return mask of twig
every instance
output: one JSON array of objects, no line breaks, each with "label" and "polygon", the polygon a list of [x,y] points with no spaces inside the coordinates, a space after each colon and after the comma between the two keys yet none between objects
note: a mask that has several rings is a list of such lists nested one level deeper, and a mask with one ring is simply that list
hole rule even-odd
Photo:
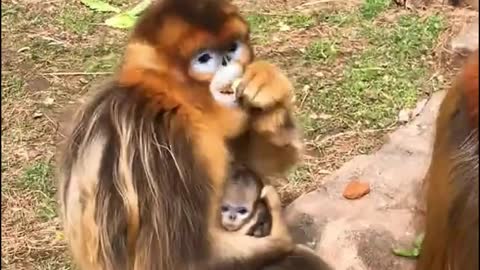
[{"label": "twig", "polygon": [[40,75],[53,76],[74,76],[91,75],[109,75],[114,73],[112,72],[53,72],[51,73],[43,73]]},{"label": "twig", "polygon": [[309,2],[302,4],[298,7],[302,7],[311,6],[313,5],[326,3],[335,1],[333,0],[316,0],[318,1]]},{"label": "twig", "polygon": [[[360,134],[373,133],[384,131],[388,131],[392,130],[396,128],[396,126],[390,126],[390,127],[379,129],[370,129],[359,131],[350,131],[338,133],[324,138],[319,142],[314,145],[317,147],[319,147],[332,140],[340,137],[347,136],[351,136]],[[314,141],[315,141],[319,138],[317,137]]]},{"label": "twig", "polygon": [[307,91],[306,94],[305,93],[300,103],[299,108],[300,109],[302,109],[304,104],[304,103],[309,95],[310,93],[310,91]]}]

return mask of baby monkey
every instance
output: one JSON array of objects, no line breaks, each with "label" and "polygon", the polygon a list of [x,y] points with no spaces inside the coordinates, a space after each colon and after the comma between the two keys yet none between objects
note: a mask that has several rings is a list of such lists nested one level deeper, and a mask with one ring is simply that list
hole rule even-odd
[{"label": "baby monkey", "polygon": [[271,225],[271,217],[264,201],[260,199],[260,195],[263,185],[261,180],[254,172],[242,165],[234,164],[231,167],[229,176],[226,182],[221,204],[221,224],[227,231],[236,231],[243,227],[248,223],[253,224],[247,232],[248,236],[263,237],[269,234]]},{"label": "baby monkey", "polygon": [[[266,203],[261,197],[261,191],[263,187],[263,183],[258,175],[244,166],[237,164],[232,164],[229,172],[229,176],[225,183],[225,187],[221,205],[221,223],[222,227],[229,231],[242,231],[247,235],[260,238],[270,234],[272,223],[272,219]],[[312,251],[308,247],[298,244],[294,248],[289,254],[267,261],[255,265],[256,261],[249,261],[246,265],[241,264],[234,266],[213,268],[216,270],[222,269],[237,270],[295,270],[299,269],[306,270],[333,270],[330,266]]]}]

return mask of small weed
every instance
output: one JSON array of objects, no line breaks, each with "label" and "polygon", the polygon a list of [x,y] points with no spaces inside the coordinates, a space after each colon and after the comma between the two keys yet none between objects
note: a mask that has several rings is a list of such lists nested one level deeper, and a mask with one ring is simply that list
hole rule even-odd
[{"label": "small weed", "polygon": [[79,35],[92,33],[95,27],[95,24],[101,23],[101,20],[98,19],[99,15],[95,13],[89,11],[85,11],[84,8],[80,8],[80,13],[79,9],[67,8],[62,13],[59,18],[61,24],[69,31],[75,34]]},{"label": "small weed", "polygon": [[25,83],[24,80],[22,80],[20,76],[16,75],[6,75],[2,74],[2,92],[1,90],[2,104],[6,99],[18,97],[22,95]]},{"label": "small weed", "polygon": [[39,191],[43,193],[48,196],[54,196],[54,189],[51,178],[52,176],[52,169],[51,165],[43,162],[35,164],[26,170],[22,178],[22,187],[32,190]]},{"label": "small weed", "polygon": [[360,8],[360,12],[363,18],[369,20],[374,18],[389,7],[391,0],[365,0]]},{"label": "small weed", "polygon": [[21,186],[25,189],[35,191],[38,195],[39,201],[37,206],[37,213],[40,218],[44,220],[49,220],[57,216],[56,211],[56,206],[54,197],[55,195],[56,189],[52,179],[53,175],[53,171],[51,165],[43,162],[35,164],[26,170],[21,180]]},{"label": "small weed", "polygon": [[288,16],[282,20],[284,23],[294,28],[308,28],[313,26],[316,24],[316,20],[314,16],[307,15],[301,14],[297,14],[299,15],[292,15]]},{"label": "small weed", "polygon": [[335,57],[337,53],[337,46],[334,42],[327,40],[318,40],[313,42],[308,46],[306,50],[305,55],[306,60],[317,61],[324,61],[329,60]]},{"label": "small weed", "polygon": [[251,31],[253,34],[257,34],[267,32],[273,30],[271,21],[271,17],[269,16],[257,14],[250,14],[246,16],[246,19],[250,27]]},{"label": "small weed", "polygon": [[337,27],[344,27],[349,26],[353,24],[358,21],[359,17],[356,13],[349,13],[337,12],[331,11],[333,12],[328,12],[322,13],[319,17],[319,21],[324,22]]}]

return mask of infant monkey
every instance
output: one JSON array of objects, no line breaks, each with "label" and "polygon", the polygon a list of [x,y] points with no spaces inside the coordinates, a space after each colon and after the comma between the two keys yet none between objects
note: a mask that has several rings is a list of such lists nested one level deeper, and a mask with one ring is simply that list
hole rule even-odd
[{"label": "infant monkey", "polygon": [[221,205],[221,224],[227,231],[236,231],[243,227],[247,223],[253,224],[247,232],[249,236],[262,237],[269,234],[271,225],[271,216],[264,202],[260,199],[260,195],[263,185],[261,180],[254,172],[243,166],[234,163],[230,170],[229,176],[226,182]]},{"label": "infant monkey", "polygon": [[[266,204],[260,196],[263,185],[261,180],[254,172],[243,166],[234,163],[229,170],[229,176],[225,183],[225,187],[221,205],[221,224],[227,231],[235,231],[242,230],[248,235],[255,237],[264,237],[270,234],[272,223],[272,218]],[[295,270],[299,269],[306,270],[333,270],[330,266],[306,246],[296,244],[291,253],[277,258],[269,262],[263,262],[258,265],[258,261],[253,261],[253,265],[240,265],[228,268],[224,267],[215,268],[215,269],[246,270]]]}]

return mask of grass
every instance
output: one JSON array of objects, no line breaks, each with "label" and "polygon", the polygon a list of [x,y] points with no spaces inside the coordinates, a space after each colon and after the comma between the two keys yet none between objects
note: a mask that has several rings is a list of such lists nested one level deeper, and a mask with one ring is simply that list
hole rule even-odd
[{"label": "grass", "polygon": [[[413,106],[417,100],[432,88],[432,49],[439,43],[438,38],[448,26],[446,19],[433,13],[417,14],[408,10],[399,15],[388,0],[366,0],[352,10],[343,7],[302,13],[269,6],[269,13],[255,12],[264,8],[260,2],[245,15],[251,26],[253,42],[259,58],[268,59],[284,68],[297,88],[298,114],[306,136],[307,150],[304,161],[289,177],[289,181],[281,189],[284,200],[289,201],[309,190],[320,187],[323,177],[332,172],[355,155],[370,153],[380,145],[386,128],[395,127],[398,111]],[[85,93],[91,85],[104,77],[92,75],[54,75],[59,72],[112,72],[118,62],[128,33],[101,26],[102,22],[111,15],[92,12],[76,1],[45,1],[34,5],[26,1],[3,1],[2,6],[2,196],[2,265],[7,269],[70,269],[64,241],[57,236],[61,228],[58,218],[52,162],[55,152],[58,112]],[[118,4],[125,8],[132,5],[134,1],[123,0]],[[48,105],[43,103],[47,99],[53,101]]]},{"label": "grass", "polygon": [[373,19],[388,8],[390,6],[391,2],[390,0],[365,0],[362,4],[360,8],[360,13],[363,18],[369,20]]},{"label": "grass", "polygon": [[53,182],[53,169],[51,164],[43,162],[39,162],[26,169],[23,176],[21,178],[20,183],[23,189],[29,190],[35,192],[38,198],[37,213],[38,217],[44,220],[51,220],[57,216],[56,211],[56,204],[54,199],[56,190],[56,188]]},{"label": "grass", "polygon": [[307,48],[305,54],[305,59],[311,61],[326,61],[335,57],[337,53],[336,45],[334,42],[327,40],[316,40],[311,43]]}]

